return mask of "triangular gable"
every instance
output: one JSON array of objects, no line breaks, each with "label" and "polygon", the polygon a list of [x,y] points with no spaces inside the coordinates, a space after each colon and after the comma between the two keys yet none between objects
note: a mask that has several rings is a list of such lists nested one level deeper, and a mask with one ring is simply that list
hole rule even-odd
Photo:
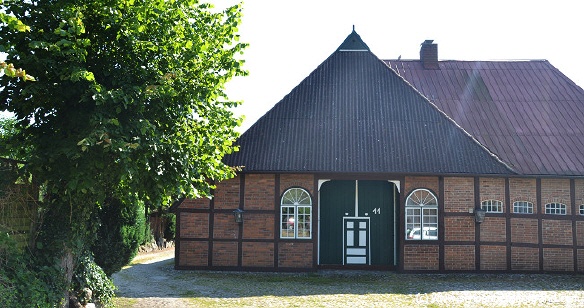
[{"label": "triangular gable", "polygon": [[512,172],[494,156],[474,140],[385,64],[369,51],[363,52],[360,37],[354,31],[337,50],[284,98],[242,135],[238,141],[240,151],[226,157],[225,162],[230,165],[244,166],[244,172],[323,172],[453,174],[508,174]]}]

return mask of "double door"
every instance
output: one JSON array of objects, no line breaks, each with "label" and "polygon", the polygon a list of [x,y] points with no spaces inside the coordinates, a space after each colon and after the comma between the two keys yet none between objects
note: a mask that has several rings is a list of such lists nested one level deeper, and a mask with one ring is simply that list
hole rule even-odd
[{"label": "double door", "polygon": [[390,266],[395,265],[395,207],[396,189],[393,183],[386,181],[367,181],[333,180],[322,183],[319,193],[319,218],[319,265],[373,265]]}]

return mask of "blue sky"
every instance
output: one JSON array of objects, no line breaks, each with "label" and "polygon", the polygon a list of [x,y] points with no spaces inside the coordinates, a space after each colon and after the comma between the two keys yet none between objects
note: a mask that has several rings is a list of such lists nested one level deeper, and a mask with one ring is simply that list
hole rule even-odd
[{"label": "blue sky", "polygon": [[[584,41],[580,38],[584,23],[580,2],[571,0],[546,1],[498,0],[485,1],[421,0],[383,1],[363,0],[357,1],[335,0],[296,0],[292,1],[248,0],[244,2],[244,15],[240,29],[241,40],[250,44],[243,57],[250,75],[233,80],[228,85],[227,91],[230,99],[243,100],[244,104],[235,111],[246,116],[241,132],[245,130],[296,86],[335,50],[352,30],[353,25],[375,55],[383,59],[394,59],[401,55],[402,59],[418,59],[420,44],[427,39],[432,39],[438,44],[439,60],[511,60],[546,59],[580,86],[584,86]],[[237,1],[214,1],[223,5]]]}]

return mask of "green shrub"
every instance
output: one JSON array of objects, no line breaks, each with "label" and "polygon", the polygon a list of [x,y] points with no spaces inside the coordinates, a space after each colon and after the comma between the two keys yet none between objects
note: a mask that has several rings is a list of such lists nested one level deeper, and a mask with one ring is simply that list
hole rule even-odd
[{"label": "green shrub", "polygon": [[175,238],[176,226],[176,215],[172,213],[165,213],[163,216],[166,222],[166,226],[164,232],[164,237],[167,241],[176,239]]},{"label": "green shrub", "polygon": [[[108,277],[101,267],[96,264],[93,257],[88,253],[81,258],[73,278],[73,287],[74,293],[80,302],[84,304],[91,302],[98,304],[104,307],[112,306],[113,302],[115,287],[112,280]],[[90,298],[86,297],[85,289],[91,290],[92,294]]]},{"label": "green shrub", "polygon": [[58,268],[44,266],[40,266],[36,261],[28,252],[18,249],[15,241],[5,232],[0,232],[0,301],[3,307],[51,307],[56,306],[60,303],[62,296],[62,290],[64,285]]},{"label": "green shrub", "polygon": [[144,215],[144,209],[142,204],[137,202],[133,203],[125,203],[118,199],[109,199],[107,203],[102,208],[99,214],[101,224],[97,232],[97,239],[92,247],[92,251],[96,262],[105,272],[109,276],[118,271],[124,266],[130,263],[135,256],[137,252],[139,245],[143,243],[145,239],[146,221]]}]

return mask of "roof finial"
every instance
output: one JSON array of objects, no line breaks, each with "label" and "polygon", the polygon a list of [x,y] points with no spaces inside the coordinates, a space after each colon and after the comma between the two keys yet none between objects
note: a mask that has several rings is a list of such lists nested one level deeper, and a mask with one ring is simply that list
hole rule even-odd
[{"label": "roof finial", "polygon": [[354,24],[352,28],[354,29],[352,29],[354,33],[355,29],[355,25]]}]

